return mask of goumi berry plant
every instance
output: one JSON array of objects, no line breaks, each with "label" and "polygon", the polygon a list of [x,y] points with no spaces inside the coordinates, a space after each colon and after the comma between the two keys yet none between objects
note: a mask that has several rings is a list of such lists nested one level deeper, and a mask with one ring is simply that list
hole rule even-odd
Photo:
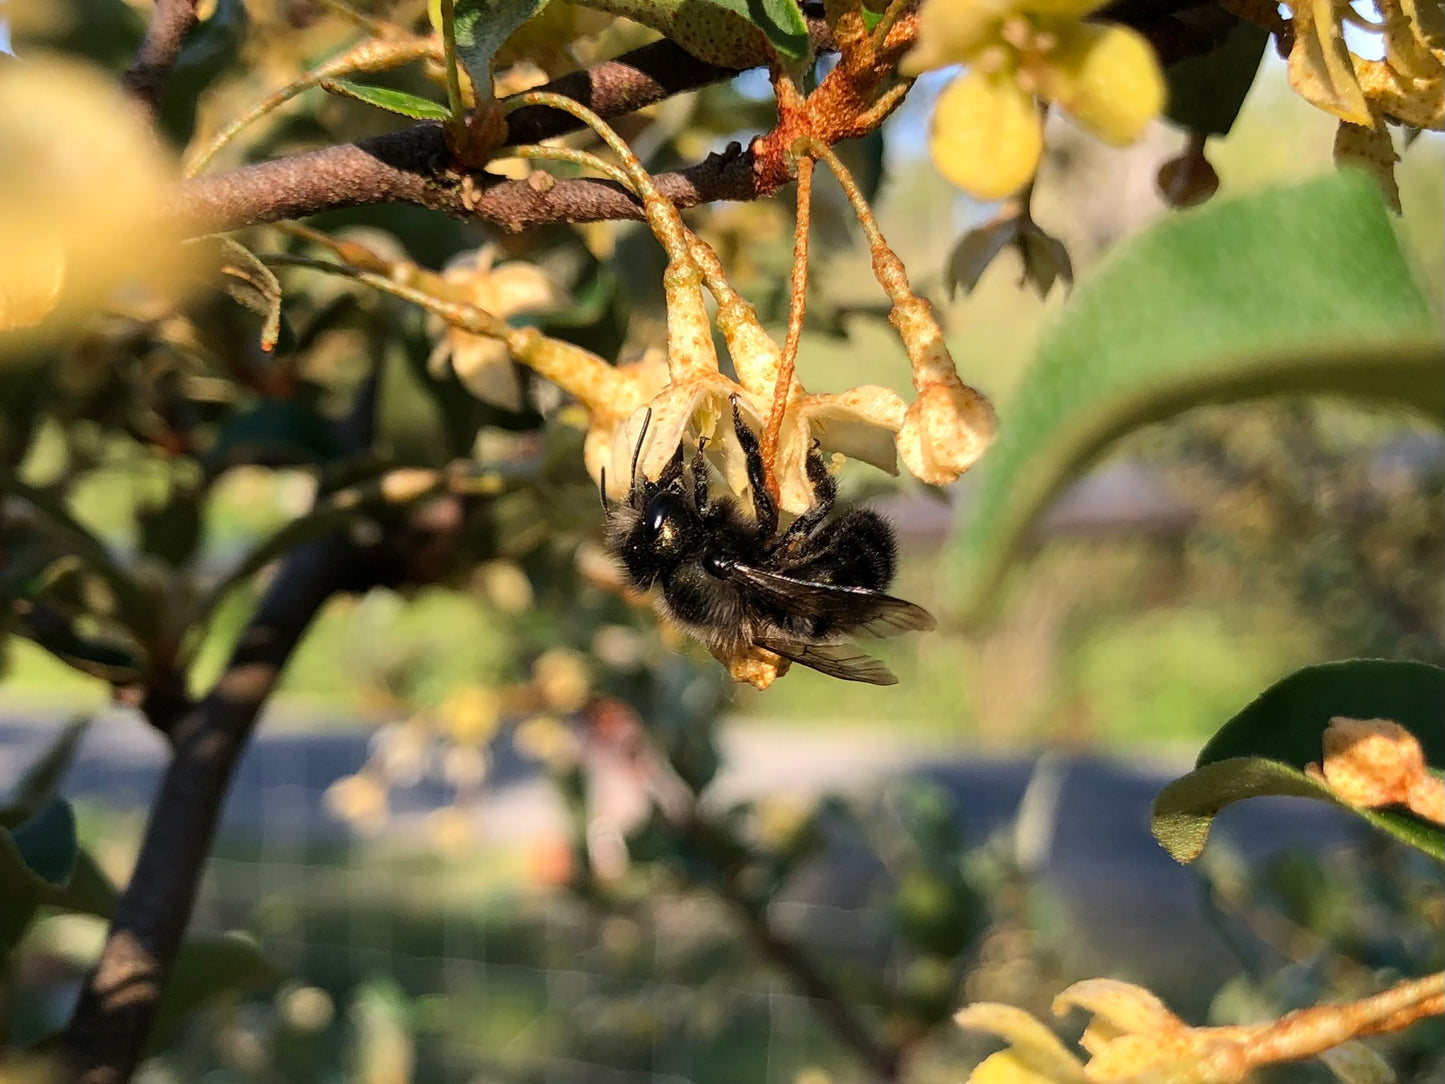
[{"label": "goumi berry plant", "polygon": [[[86,0],[0,6],[15,47],[0,68],[0,641],[13,674],[56,663],[153,727],[168,756],[133,865],[97,857],[59,785],[87,730],[77,723],[27,773],[0,783],[0,1080],[122,1084],[153,1063],[167,1080],[187,1029],[284,973],[252,937],[195,933],[191,918],[229,785],[273,695],[341,599],[357,629],[327,672],[354,700],[389,716],[362,766],[326,789],[325,806],[362,838],[389,826],[392,791],[437,766],[454,798],[423,825],[433,852],[462,866],[473,856],[492,749],[504,739],[554,780],[573,823],[571,844],[539,864],[537,879],[620,923],[639,919],[665,886],[712,900],[757,957],[803,995],[841,1057],[806,1080],[1236,1082],[1262,1067],[1321,1058],[1346,1081],[1388,1080],[1389,1068],[1364,1040],[1414,1033],[1445,1008],[1437,959],[1369,973],[1255,1021],[1189,1024],[1142,984],[1040,971],[1055,1012],[1092,1015],[1076,1045],[1022,1007],[974,995],[1027,919],[1025,862],[967,848],[950,804],[921,787],[881,809],[718,797],[718,720],[739,682],[764,690],[805,670],[882,685],[895,675],[847,640],[934,629],[934,614],[891,594],[897,543],[882,517],[834,498],[849,460],[940,490],[977,473],[929,604],[951,634],[1008,610],[1008,572],[1054,496],[1125,435],[1203,404],[1291,396],[1340,397],[1439,426],[1441,324],[1395,234],[1398,161],[1445,128],[1445,17],[1440,3],[1026,0]],[[1182,863],[1200,858],[1215,813],[1240,798],[1289,794],[1346,809],[1402,847],[1441,861],[1444,673],[1427,661],[1350,660],[1297,671],[1239,712],[1155,803],[1155,836]],[[1171,212],[1076,277],[1068,246],[1034,221],[1036,195],[1072,195],[1060,121],[1119,151],[1172,124],[1180,153],[1149,167]],[[1289,188],[1221,194],[1208,142],[1228,135],[1273,41],[1292,90],[1338,122],[1332,173]],[[957,238],[946,268],[910,265],[879,228],[886,131],[924,80],[938,88],[926,141],[939,175],[993,215]],[[935,282],[970,292],[1009,247],[1040,294],[1071,286],[1001,412],[983,390],[1008,381],[988,352],[951,350]],[[818,959],[774,907],[801,869],[844,836],[876,862],[889,928],[859,959]],[[806,346],[860,318],[832,298],[839,233],[862,240],[889,343],[839,378],[800,376]],[[1401,519],[1402,557],[1361,572],[1380,612],[1434,652],[1440,642],[1429,528]],[[356,1080],[431,1080],[392,990],[366,986],[353,1003]],[[69,1002],[29,994],[29,957],[67,913],[105,923]],[[447,605],[456,627],[399,635],[398,597]],[[278,1050],[247,1062],[246,1080],[335,1079],[306,1076]],[[621,759],[639,798],[610,808],[598,765]],[[951,1021],[1009,1044],[963,1062]]]}]

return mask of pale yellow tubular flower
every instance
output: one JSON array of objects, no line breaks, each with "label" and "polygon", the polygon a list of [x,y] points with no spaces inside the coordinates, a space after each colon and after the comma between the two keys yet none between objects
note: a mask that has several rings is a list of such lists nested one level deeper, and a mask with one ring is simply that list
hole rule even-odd
[{"label": "pale yellow tubular flower", "polygon": [[1372,127],[1374,119],[1357,77],[1353,59],[1344,41],[1341,23],[1336,17],[1332,0],[1294,0],[1290,5],[1293,16],[1294,43],[1288,62],[1289,81],[1296,92],[1319,108],[1353,124]]},{"label": "pale yellow tubular flower", "polygon": [[651,351],[638,361],[610,369],[613,377],[606,388],[607,398],[589,402],[589,424],[583,447],[584,462],[589,475],[600,485],[606,473],[607,496],[614,500],[624,499],[630,487],[631,457],[646,405],[666,387],[668,379],[667,363],[661,351]]},{"label": "pale yellow tubular flower", "polygon": [[960,380],[938,326],[923,300],[918,298],[914,304],[894,308],[894,321],[908,349],[918,395],[908,408],[897,438],[897,450],[909,472],[927,484],[942,485],[954,481],[981,457],[996,436],[997,418],[987,398]]},{"label": "pale yellow tubular flower", "polygon": [[662,473],[690,430],[712,444],[715,459],[719,451],[730,486],[739,492],[738,479],[728,471],[730,466],[742,470],[742,454],[732,430],[731,401],[737,395],[744,414],[757,426],[760,413],[743,388],[720,373],[714,372],[670,384],[641,409],[635,412],[615,436],[609,478],[616,470],[621,490],[624,494],[631,480],[631,466],[639,441],[643,444],[637,462],[638,475],[654,480]]},{"label": "pale yellow tubular flower", "polygon": [[1150,122],[1164,110],[1166,91],[1163,74],[1150,44],[1134,30],[1120,26],[1076,23],[1059,36],[1059,46],[1049,70],[1054,77],[1047,94],[1056,104],[1102,141],[1114,146],[1125,146],[1137,140]]},{"label": "pale yellow tubular flower", "polygon": [[928,0],[919,8],[917,42],[898,67],[901,74],[913,77],[926,71],[968,61],[996,35],[1000,23],[1017,5],[1016,0],[980,0],[976,2],[962,3],[957,0]]},{"label": "pale yellow tubular flower", "polygon": [[1252,1067],[1251,1060],[1239,1043],[1214,1041],[1206,1029],[1192,1029],[1174,1033],[1125,1035],[1101,1046],[1090,1058],[1086,1072],[1092,1084],[1244,1084]]},{"label": "pale yellow tubular flower", "polygon": [[785,413],[780,433],[775,471],[783,510],[799,514],[813,503],[813,488],[806,472],[806,463],[815,439],[823,450],[840,453],[847,458],[868,463],[891,474],[897,474],[895,436],[905,417],[906,405],[891,389],[876,385],[865,385],[837,394],[807,394]]},{"label": "pale yellow tubular flower", "polygon": [[[487,245],[471,259],[448,268],[442,275],[454,298],[476,306],[503,320],[518,314],[536,314],[558,309],[568,304],[567,294],[538,267],[518,260],[494,266],[496,251]],[[429,359],[429,369],[435,377],[449,358],[452,370],[469,391],[483,401],[508,410],[519,411],[523,407],[521,389],[507,345],[498,339],[473,334],[448,326]]]},{"label": "pale yellow tubular flower", "polygon": [[1020,88],[1012,72],[987,72],[975,67],[948,85],[940,95],[931,123],[930,149],[936,167],[947,180],[980,201],[1002,199],[1021,189],[1036,172],[1043,148],[1042,122],[1033,96]]},{"label": "pale yellow tubular flower", "polygon": [[1092,1053],[1123,1034],[1147,1032],[1158,1033],[1184,1029],[1188,1026],[1172,1013],[1152,991],[1136,985],[1112,979],[1090,979],[1073,984],[1055,997],[1051,1007],[1055,1015],[1062,1015],[1074,1008],[1081,1008],[1093,1014],[1093,1018],[1081,1041],[1081,1045]]},{"label": "pale yellow tubular flower", "polygon": [[1008,1049],[992,1055],[976,1068],[967,1080],[970,1084],[1088,1084],[1083,1064],[1064,1045],[1051,1030],[1024,1010],[1004,1004],[981,1002],[967,1006],[953,1017],[956,1023],[966,1030],[993,1033],[1010,1044]]},{"label": "pale yellow tubular flower", "polygon": [[32,328],[49,318],[47,326],[54,333],[100,305],[114,288],[130,280],[167,289],[183,281],[188,266],[177,233],[156,215],[178,171],[134,106],[113,81],[88,66],[68,59],[36,55],[0,66],[0,143],[5,161],[0,171],[0,232],[5,256],[0,262],[0,332]]},{"label": "pale yellow tubular flower", "polygon": [[[901,399],[885,387],[863,386],[841,394],[810,395],[794,376],[780,431],[774,471],[779,487],[780,506],[784,511],[799,514],[813,503],[812,486],[806,475],[806,460],[814,438],[826,450],[864,461],[896,474],[893,437],[902,421],[904,405]],[[758,321],[755,309],[730,286],[714,250],[700,238],[693,238],[692,252],[718,305],[717,324],[725,339],[744,394],[740,398],[744,412],[761,422],[769,416],[781,372],[782,350]],[[729,423],[707,431],[719,453],[713,457],[734,493],[744,493],[748,484],[745,462]]]}]

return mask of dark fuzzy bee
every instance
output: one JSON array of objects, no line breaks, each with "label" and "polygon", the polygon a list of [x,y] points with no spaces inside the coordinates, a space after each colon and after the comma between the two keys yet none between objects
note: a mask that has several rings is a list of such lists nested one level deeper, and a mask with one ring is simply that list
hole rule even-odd
[{"label": "dark fuzzy bee", "polygon": [[633,585],[643,591],[659,586],[661,612],[724,660],[741,657],[751,647],[759,647],[830,676],[882,685],[896,684],[896,676],[880,661],[841,641],[858,634],[880,637],[935,628],[934,618],[919,606],[886,594],[896,568],[896,541],[889,523],[872,510],[853,508],[833,517],[836,485],[815,447],[806,464],[815,502],[780,533],[777,508],[767,488],[758,439],[741,417],[736,399],[733,403],[733,423],[745,457],[754,505],[752,517],[732,497],[710,498],[708,467],[701,447],[685,469],[681,448],[655,483],[637,474],[637,462],[646,434],[646,421],[634,453],[631,488],[626,501],[611,505],[602,484],[607,544]]}]

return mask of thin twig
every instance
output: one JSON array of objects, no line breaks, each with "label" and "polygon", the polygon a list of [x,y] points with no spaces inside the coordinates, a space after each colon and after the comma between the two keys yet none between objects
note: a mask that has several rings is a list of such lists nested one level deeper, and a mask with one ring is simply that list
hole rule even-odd
[{"label": "thin twig", "polygon": [[761,453],[767,473],[767,483],[775,501],[781,501],[775,467],[779,438],[788,402],[793,390],[797,356],[806,313],[812,177],[814,163],[811,157],[804,155],[798,159],[794,247],[790,284],[790,300],[789,315],[772,406],[761,443]]},{"label": "thin twig", "polygon": [[134,61],[123,77],[123,86],[147,111],[154,121],[161,94],[178,57],[185,37],[197,20],[197,0],[157,0],[153,14]]}]

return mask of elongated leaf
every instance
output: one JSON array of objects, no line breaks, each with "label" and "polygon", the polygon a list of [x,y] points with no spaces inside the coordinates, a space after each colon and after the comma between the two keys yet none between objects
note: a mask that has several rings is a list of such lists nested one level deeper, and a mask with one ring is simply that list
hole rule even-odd
[{"label": "elongated leaf", "polygon": [[80,634],[69,619],[44,605],[35,605],[15,620],[14,631],[40,646],[61,661],[85,674],[113,684],[128,684],[139,680],[144,670],[144,662],[125,647],[115,643]]},{"label": "elongated leaf", "polygon": [[215,474],[229,466],[243,463],[276,466],[310,463],[324,464],[338,457],[342,449],[334,428],[330,422],[304,403],[293,399],[268,399],[230,417],[220,429],[215,444],[206,456],[207,466]]},{"label": "elongated leaf", "polygon": [[[543,9],[547,0],[454,0],[457,54],[478,93],[490,96],[492,85],[492,60],[506,39],[519,27]],[[433,20],[440,26],[440,19]]]},{"label": "elongated leaf", "polygon": [[77,854],[74,868],[66,884],[45,894],[42,904],[66,911],[90,915],[108,919],[119,897],[118,889],[88,851],[81,849]]},{"label": "elongated leaf", "polygon": [[328,92],[340,96],[351,98],[396,114],[418,120],[444,121],[450,116],[449,111],[445,105],[400,90],[366,85],[344,80],[323,80],[319,85]]},{"label": "elongated leaf", "polygon": [[785,60],[799,61],[808,57],[810,45],[806,23],[794,0],[579,0],[583,6],[630,18],[661,32],[697,58],[722,67],[744,69],[757,66],[769,47]]},{"label": "elongated leaf", "polygon": [[85,562],[104,578],[116,596],[122,615],[129,627],[139,631],[148,628],[151,607],[146,596],[112,555],[106,545],[71,515],[62,502],[43,490],[30,486],[8,469],[0,467],[0,492],[13,494],[32,506],[55,528],[64,534],[68,543]]},{"label": "elongated leaf", "polygon": [[952,550],[964,613],[981,616],[1012,553],[1051,497],[1121,435],[1199,404],[1289,393],[1338,395],[1414,408],[1438,422],[1445,389],[1442,344],[1435,319],[1409,272],[1375,185],[1362,174],[1342,173],[1303,185],[1210,205],[1172,217],[1123,245],[1077,289],[1042,342],[1016,396],[1002,411],[1002,436],[980,465],[980,490]]},{"label": "elongated leaf", "polygon": [[0,813],[0,824],[11,823],[6,814],[29,815],[55,796],[61,779],[71,764],[82,740],[90,727],[92,719],[82,716],[69,723],[46,752],[26,770],[11,796],[8,807]]},{"label": "elongated leaf", "polygon": [[1158,841],[1179,863],[1193,862],[1202,852],[1215,816],[1226,806],[1248,798],[1279,796],[1311,798],[1347,809],[1393,837],[1437,858],[1445,858],[1445,835],[1439,827],[1393,811],[1359,809],[1340,800],[1330,788],[1285,763],[1258,757],[1237,757],[1208,764],[1167,785],[1154,801],[1152,831]]},{"label": "elongated leaf", "polygon": [[48,887],[60,887],[67,883],[75,866],[78,848],[74,815],[68,802],[61,798],[53,797],[9,833],[10,841],[32,879],[37,879]]},{"label": "elongated leaf", "polygon": [[1439,772],[1445,765],[1445,671],[1422,663],[1387,660],[1352,660],[1304,668],[1277,682],[1226,723],[1200,753],[1195,771],[1164,788],[1155,803],[1154,834],[1180,862],[1192,861],[1201,852],[1215,814],[1224,806],[1251,796],[1289,795],[1313,798],[1348,808],[1378,828],[1437,857],[1445,857],[1445,836],[1440,828],[1399,809],[1361,810],[1345,804],[1327,787],[1304,774],[1304,768],[1323,759],[1323,735],[1332,717],[1391,720],[1410,730],[1420,742],[1428,766]]}]

